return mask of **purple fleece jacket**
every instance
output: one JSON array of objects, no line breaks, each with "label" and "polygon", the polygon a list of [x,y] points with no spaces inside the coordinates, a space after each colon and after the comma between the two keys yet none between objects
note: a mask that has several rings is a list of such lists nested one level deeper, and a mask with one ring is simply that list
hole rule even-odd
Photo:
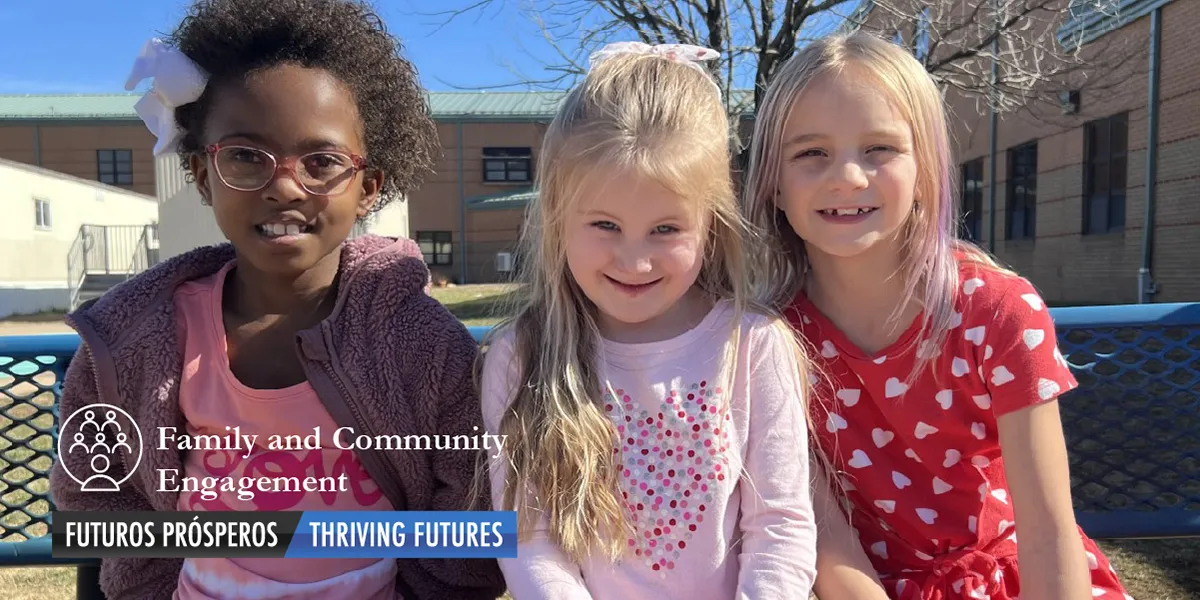
[{"label": "purple fleece jacket", "polygon": [[[297,336],[296,349],[311,383],[337,424],[371,435],[412,432],[473,435],[484,429],[472,370],[479,349],[464,325],[425,292],[430,277],[419,249],[414,242],[366,235],[347,242],[341,251],[338,299],[329,319]],[[182,342],[178,337],[172,292],[182,283],[213,274],[235,256],[231,245],[202,247],[164,262],[79,308],[66,319],[80,334],[82,345],[68,368],[61,401],[61,414],[65,416],[86,405],[99,402],[115,405],[132,415],[149,440],[163,427],[185,428],[178,397],[182,366]],[[474,472],[476,456],[468,451],[360,451],[362,463],[397,510],[464,510]],[[157,491],[160,469],[183,469],[183,455],[146,442],[138,471],[115,492],[84,493],[56,462],[50,479],[56,509],[78,511],[176,511],[179,493]],[[503,577],[495,560],[432,560],[400,559],[397,589],[405,600],[494,599],[504,592]],[[117,558],[102,561],[101,586],[109,600],[171,598],[182,566],[182,559]],[[90,472],[85,453],[60,457],[76,473]],[[125,466],[116,465],[116,480],[123,478]]]}]

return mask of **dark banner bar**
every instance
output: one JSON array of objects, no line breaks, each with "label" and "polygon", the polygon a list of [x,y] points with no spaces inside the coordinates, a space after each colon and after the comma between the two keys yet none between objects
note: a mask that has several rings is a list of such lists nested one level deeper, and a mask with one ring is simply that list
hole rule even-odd
[{"label": "dark banner bar", "polygon": [[304,512],[242,512],[238,511],[196,512],[56,512],[52,516],[52,555],[56,558],[97,558],[120,557],[163,558],[174,557],[216,558],[284,557]]}]

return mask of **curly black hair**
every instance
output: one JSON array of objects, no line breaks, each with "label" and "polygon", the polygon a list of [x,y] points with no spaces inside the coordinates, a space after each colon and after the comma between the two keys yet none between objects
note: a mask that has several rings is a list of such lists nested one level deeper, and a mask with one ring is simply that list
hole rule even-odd
[{"label": "curly black hair", "polygon": [[258,70],[286,63],[326,70],[339,79],[353,92],[363,124],[369,166],[383,173],[384,179],[379,200],[372,209],[377,211],[397,197],[412,192],[432,169],[440,144],[414,66],[402,56],[402,44],[387,32],[385,25],[369,6],[355,0],[200,0],[194,3],[176,30],[166,39],[210,75],[205,92],[196,102],[176,108],[175,117],[185,133],[180,141],[179,152],[185,171],[192,177],[187,158],[202,149],[202,136],[212,101],[212,91],[223,83],[239,80]]}]

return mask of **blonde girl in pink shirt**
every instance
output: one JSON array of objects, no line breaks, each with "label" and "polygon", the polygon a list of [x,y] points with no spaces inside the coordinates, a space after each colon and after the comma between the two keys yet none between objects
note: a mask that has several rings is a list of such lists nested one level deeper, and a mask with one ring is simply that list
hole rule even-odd
[{"label": "blonde girl in pink shirt", "polygon": [[810,497],[805,400],[807,368],[792,333],[780,319],[750,306],[745,288],[746,228],[740,219],[730,175],[730,128],[718,87],[697,61],[717,55],[703,47],[626,44],[610,45],[593,57],[593,70],[570,92],[545,137],[538,174],[539,192],[524,231],[526,297],[512,320],[497,328],[484,361],[481,398],[487,431],[507,436],[504,455],[491,463],[491,492],[495,509],[519,511],[519,557],[500,561],[509,589],[516,600],[650,599],[727,600],[807,600],[815,577],[815,528]]}]

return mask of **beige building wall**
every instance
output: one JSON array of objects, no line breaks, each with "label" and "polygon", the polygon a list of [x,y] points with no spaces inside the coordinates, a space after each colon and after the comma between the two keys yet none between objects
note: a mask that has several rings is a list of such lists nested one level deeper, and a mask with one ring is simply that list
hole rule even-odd
[{"label": "beige building wall", "polygon": [[[153,197],[13,161],[0,159],[0,213],[6,217],[0,231],[0,317],[56,309],[65,309],[67,305],[68,254],[83,225],[144,225],[158,222],[158,203]],[[129,256],[117,255],[111,258],[110,268],[119,271],[132,267],[135,240],[110,240],[112,249],[127,247]]]}]

